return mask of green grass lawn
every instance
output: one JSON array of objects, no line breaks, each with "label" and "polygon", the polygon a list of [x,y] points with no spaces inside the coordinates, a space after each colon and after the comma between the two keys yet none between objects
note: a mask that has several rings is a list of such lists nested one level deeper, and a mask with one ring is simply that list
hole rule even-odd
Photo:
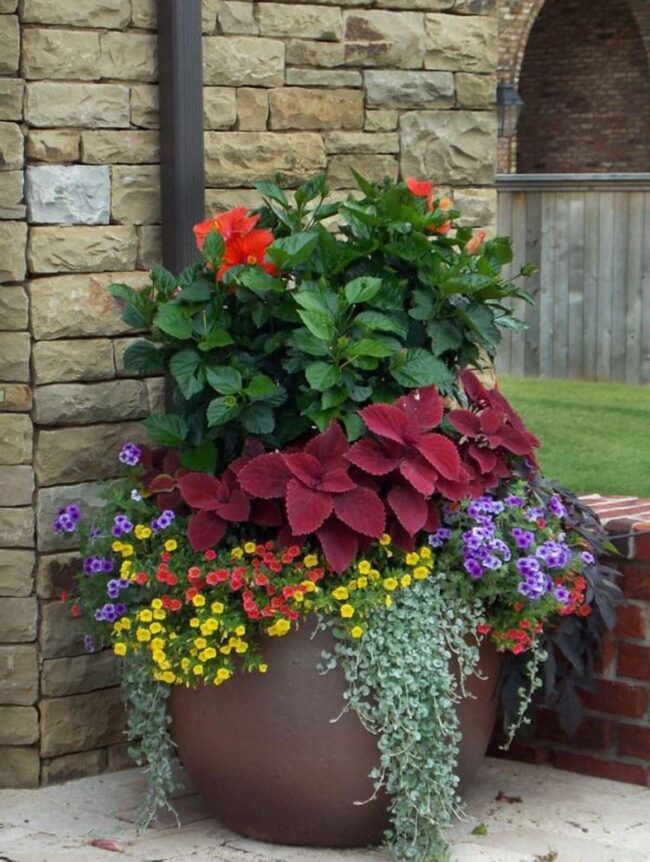
[{"label": "green grass lawn", "polygon": [[575,380],[560,380],[500,377],[499,383],[502,390],[542,442],[539,458],[544,473],[578,492],[631,495],[650,498],[650,386],[584,382]]}]

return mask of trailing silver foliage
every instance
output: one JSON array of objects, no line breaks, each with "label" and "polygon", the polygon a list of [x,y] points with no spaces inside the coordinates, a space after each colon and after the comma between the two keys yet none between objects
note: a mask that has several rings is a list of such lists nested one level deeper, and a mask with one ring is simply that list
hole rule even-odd
[{"label": "trailing silver foliage", "polygon": [[392,828],[386,837],[396,857],[424,862],[441,862],[449,857],[443,831],[454,813],[460,813],[456,769],[461,735],[455,706],[465,693],[467,680],[475,673],[479,658],[478,641],[469,635],[483,620],[481,604],[468,604],[465,599],[455,598],[452,590],[445,588],[446,577],[438,572],[435,577],[417,583],[395,596],[392,607],[378,609],[373,613],[361,641],[338,640],[336,651],[348,681],[347,707],[355,710],[366,728],[379,736],[380,768],[372,776],[375,780],[375,794],[383,787],[390,797]]},{"label": "trailing silver foliage", "polygon": [[137,826],[143,829],[156,819],[161,809],[166,808],[178,818],[170,800],[171,795],[180,786],[175,776],[177,761],[174,744],[168,730],[167,700],[171,688],[154,680],[151,674],[151,667],[149,657],[143,651],[130,653],[125,659],[123,665],[122,689],[127,708],[127,734],[131,745],[129,753],[138,765],[143,765],[148,778],[147,792],[140,811]]}]

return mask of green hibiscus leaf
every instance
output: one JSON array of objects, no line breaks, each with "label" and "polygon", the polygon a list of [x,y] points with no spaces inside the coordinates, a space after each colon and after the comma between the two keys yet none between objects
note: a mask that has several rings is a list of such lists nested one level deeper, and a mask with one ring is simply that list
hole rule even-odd
[{"label": "green hibiscus leaf", "polygon": [[252,434],[268,434],[273,432],[275,425],[275,419],[273,411],[267,404],[261,403],[254,403],[243,410],[240,417],[242,424],[247,431]]},{"label": "green hibiscus leaf", "polygon": [[308,260],[316,248],[318,241],[318,234],[309,232],[300,232],[274,241],[267,251],[267,255],[278,267],[283,268],[295,267]]},{"label": "green hibiscus leaf", "polygon": [[125,351],[123,360],[126,370],[138,374],[147,375],[161,373],[164,369],[164,350],[145,340],[139,340],[130,345]]},{"label": "green hibiscus leaf", "polygon": [[180,445],[186,437],[188,431],[188,427],[185,421],[181,417],[171,414],[159,413],[152,415],[145,419],[143,423],[152,442],[159,445],[172,447]]},{"label": "green hibiscus leaf", "polygon": [[169,364],[170,371],[185,399],[190,399],[204,389],[205,379],[201,366],[202,358],[194,349],[185,349],[174,354]]},{"label": "green hibiscus leaf", "polygon": [[351,305],[368,301],[374,298],[380,289],[383,281],[379,278],[367,277],[363,276],[355,279],[345,285],[345,295],[348,303]]},{"label": "green hibiscus leaf", "polygon": [[314,336],[322,341],[329,342],[334,338],[335,330],[335,325],[333,317],[328,313],[322,311],[310,310],[299,310],[299,315],[305,325]]},{"label": "green hibiscus leaf", "polygon": [[186,340],[191,338],[192,334],[192,323],[186,312],[179,305],[167,303],[160,306],[157,314],[154,320],[154,325],[170,336],[179,340]]},{"label": "green hibiscus leaf", "polygon": [[450,384],[454,378],[453,372],[439,359],[425,349],[416,347],[406,351],[405,355],[391,370],[392,377],[401,385],[410,388],[424,386]]},{"label": "green hibiscus leaf", "polygon": [[322,392],[334,386],[340,381],[341,375],[339,369],[334,366],[324,362],[315,362],[308,365],[305,369],[305,375],[311,387],[316,390]]},{"label": "green hibiscus leaf", "polygon": [[224,395],[233,395],[241,391],[243,384],[242,376],[237,370],[226,366],[212,366],[205,369],[206,377],[209,384],[212,388]]},{"label": "green hibiscus leaf", "polygon": [[359,314],[353,321],[354,325],[361,325],[371,330],[376,331],[391,332],[405,339],[408,332],[408,327],[402,316],[396,314],[390,316],[377,311],[368,310]]},{"label": "green hibiscus leaf", "polygon": [[209,427],[212,427],[224,424],[238,416],[240,408],[236,398],[232,395],[218,397],[212,400],[208,406],[206,413],[207,422]]},{"label": "green hibiscus leaf", "polygon": [[327,346],[323,341],[316,337],[307,329],[301,328],[294,331],[290,338],[291,343],[300,351],[309,355],[318,356],[327,356],[329,352]]}]

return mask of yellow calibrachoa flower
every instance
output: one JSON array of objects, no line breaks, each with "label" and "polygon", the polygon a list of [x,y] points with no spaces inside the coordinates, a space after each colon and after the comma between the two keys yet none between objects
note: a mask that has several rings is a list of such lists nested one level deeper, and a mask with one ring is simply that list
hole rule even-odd
[{"label": "yellow calibrachoa flower", "polygon": [[398,584],[397,580],[393,577],[388,577],[383,580],[383,586],[385,590],[392,591],[397,588]]},{"label": "yellow calibrachoa flower", "polygon": [[162,650],[165,646],[165,642],[163,638],[158,637],[151,640],[149,646],[152,651],[158,650]]},{"label": "yellow calibrachoa flower", "polygon": [[305,556],[303,562],[306,568],[311,568],[315,567],[318,563],[318,557],[314,553],[309,555]]},{"label": "yellow calibrachoa flower", "polygon": [[178,547],[176,539],[170,539],[164,542],[164,547],[166,551],[171,552],[175,551]]},{"label": "yellow calibrachoa flower", "polygon": [[362,627],[358,625],[353,627],[350,631],[351,636],[356,639],[358,639],[363,635],[364,631]]},{"label": "yellow calibrachoa flower", "polygon": [[355,610],[353,606],[347,603],[340,607],[340,615],[344,618],[350,618],[355,615]]},{"label": "yellow calibrachoa flower", "polygon": [[168,684],[172,684],[175,682],[176,678],[175,674],[167,669],[162,675],[162,681]]},{"label": "yellow calibrachoa flower", "polygon": [[136,637],[139,642],[146,642],[151,640],[151,632],[147,629],[140,627],[136,631]]},{"label": "yellow calibrachoa flower", "polygon": [[122,548],[122,543],[118,541],[114,541],[111,546],[112,550],[117,553],[121,552]]},{"label": "yellow calibrachoa flower", "polygon": [[391,596],[390,595],[386,595],[384,600],[386,608],[390,608],[392,605],[393,601]]},{"label": "yellow calibrachoa flower", "polygon": [[244,549],[245,553],[250,554],[256,553],[255,552],[256,548],[256,544],[253,542],[246,542],[244,545]]},{"label": "yellow calibrachoa flower", "polygon": [[349,593],[347,587],[339,586],[332,591],[332,595],[335,599],[340,600],[344,600],[349,598]]},{"label": "yellow calibrachoa flower", "polygon": [[120,574],[122,578],[126,579],[129,577],[130,571],[132,567],[132,561],[128,560],[124,560],[121,564],[120,569]]},{"label": "yellow calibrachoa flower", "polygon": [[204,669],[202,664],[197,664],[193,666],[192,671],[194,675],[198,676],[204,673]]},{"label": "yellow calibrachoa flower", "polygon": [[407,574],[404,574],[400,579],[400,584],[403,588],[407,588],[411,584],[412,580],[411,575]]},{"label": "yellow calibrachoa flower", "polygon": [[218,601],[214,601],[211,605],[211,613],[218,615],[223,613],[225,609],[224,603]]},{"label": "yellow calibrachoa flower", "polygon": [[386,546],[390,545],[392,540],[391,539],[390,535],[386,533],[385,533],[380,537],[379,541],[380,545],[385,546]]},{"label": "yellow calibrachoa flower", "polygon": [[162,620],[166,619],[167,614],[165,613],[167,612],[161,609],[157,608],[153,611],[153,618],[156,620]]},{"label": "yellow calibrachoa flower", "polygon": [[200,622],[198,618],[194,617],[190,619],[189,623],[190,627],[194,628],[198,628],[200,624]]},{"label": "yellow calibrachoa flower", "polygon": [[246,628],[244,625],[240,625],[235,628],[234,633],[239,637],[243,636],[246,632]]},{"label": "yellow calibrachoa flower", "polygon": [[200,650],[205,649],[207,646],[207,641],[202,637],[198,637],[200,638],[195,638],[193,642],[195,647]]},{"label": "yellow calibrachoa flower", "polygon": [[424,546],[419,549],[419,554],[422,560],[428,561],[432,560],[433,554],[430,547]]},{"label": "yellow calibrachoa flower", "polygon": [[308,580],[303,580],[300,585],[306,593],[310,593],[316,591],[317,589],[316,585],[312,581]]},{"label": "yellow calibrachoa flower", "polygon": [[426,579],[429,575],[429,569],[424,566],[417,566],[413,571],[413,577],[417,580],[421,580]]},{"label": "yellow calibrachoa flower", "polygon": [[165,653],[161,650],[156,650],[152,652],[152,657],[155,663],[159,664],[165,661],[166,659]]},{"label": "yellow calibrachoa flower", "polygon": [[160,622],[155,621],[150,624],[149,629],[151,633],[156,634],[160,633],[162,630],[162,626]]},{"label": "yellow calibrachoa flower", "polygon": [[267,629],[267,633],[271,636],[282,636],[287,634],[291,627],[290,621],[284,618],[280,618]]},{"label": "yellow calibrachoa flower", "polygon": [[268,665],[265,663],[260,663],[257,668],[259,672],[263,674],[267,672],[268,670]]},{"label": "yellow calibrachoa flower", "polygon": [[196,607],[202,607],[206,604],[206,600],[204,595],[198,594],[192,598],[192,604]]},{"label": "yellow calibrachoa flower", "polygon": [[417,565],[420,560],[419,554],[415,552],[410,553],[406,554],[405,559],[406,563],[411,566]]},{"label": "yellow calibrachoa flower", "polygon": [[374,581],[378,580],[381,576],[379,571],[375,569],[371,569],[369,573],[370,578]]},{"label": "yellow calibrachoa flower", "polygon": [[231,550],[231,557],[234,559],[241,559],[244,553],[244,550],[240,547],[236,547]]},{"label": "yellow calibrachoa flower", "polygon": [[362,589],[366,588],[368,584],[368,579],[364,576],[362,576],[357,579],[357,584],[358,588]]},{"label": "yellow calibrachoa flower", "polygon": [[363,560],[358,563],[357,568],[358,572],[363,575],[367,575],[371,570],[372,566],[367,560]]},{"label": "yellow calibrachoa flower", "polygon": [[226,668],[220,668],[217,672],[215,678],[215,684],[220,684],[230,678],[232,674],[232,672]]},{"label": "yellow calibrachoa flower", "polygon": [[161,599],[159,598],[154,598],[151,602],[151,607],[154,609],[161,609],[163,608],[163,604]]},{"label": "yellow calibrachoa flower", "polygon": [[131,626],[131,619],[128,617],[123,617],[121,620],[121,626],[123,630],[130,630]]},{"label": "yellow calibrachoa flower", "polygon": [[138,540],[143,540],[148,539],[152,534],[151,528],[147,526],[142,524],[137,524],[134,529],[134,534]]},{"label": "yellow calibrachoa flower", "polygon": [[123,643],[119,642],[114,645],[113,650],[114,654],[118,656],[122,656],[126,655],[127,651],[127,646]]},{"label": "yellow calibrachoa flower", "polygon": [[134,552],[134,547],[130,544],[122,544],[120,552],[123,557],[128,557],[132,556]]},{"label": "yellow calibrachoa flower", "polygon": [[139,612],[138,616],[138,620],[142,622],[151,622],[153,618],[152,611],[146,609]]},{"label": "yellow calibrachoa flower", "polygon": [[189,669],[191,665],[191,661],[189,658],[185,657],[183,658],[182,658],[180,663],[181,665],[181,669],[184,671],[190,670]]}]

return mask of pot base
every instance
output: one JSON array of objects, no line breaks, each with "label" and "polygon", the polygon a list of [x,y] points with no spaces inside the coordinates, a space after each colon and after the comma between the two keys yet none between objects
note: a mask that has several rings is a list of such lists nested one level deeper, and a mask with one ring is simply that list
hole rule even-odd
[{"label": "pot base", "polygon": [[[387,799],[384,795],[364,805],[354,804],[371,798],[374,789],[368,773],[380,761],[375,737],[364,729],[356,714],[348,711],[340,717],[346,680],[340,667],[320,677],[316,670],[323,650],[332,652],[335,638],[327,631],[312,637],[313,628],[305,623],[295,633],[265,642],[265,658],[270,668],[265,675],[237,673],[224,686],[204,686],[194,690],[173,686],[169,702],[173,736],[184,766],[211,813],[228,829],[261,841],[299,846],[358,847],[380,844],[389,822]],[[470,782],[487,748],[496,715],[495,681],[499,666],[495,651],[482,655],[480,669],[490,680],[473,680],[470,688],[477,700],[466,699],[458,706],[463,733],[459,763],[461,787]]]}]

